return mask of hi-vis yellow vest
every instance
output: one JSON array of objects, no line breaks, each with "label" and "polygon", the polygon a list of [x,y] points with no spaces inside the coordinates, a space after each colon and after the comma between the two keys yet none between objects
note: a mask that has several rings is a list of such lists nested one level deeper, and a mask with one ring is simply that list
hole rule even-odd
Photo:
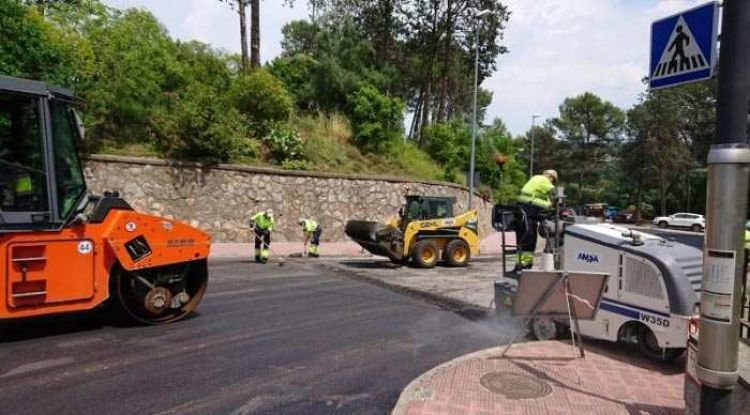
[{"label": "hi-vis yellow vest", "polygon": [[551,206],[549,195],[554,186],[550,179],[543,175],[535,175],[525,184],[521,191],[518,201],[524,203],[529,203],[544,208],[550,208]]}]

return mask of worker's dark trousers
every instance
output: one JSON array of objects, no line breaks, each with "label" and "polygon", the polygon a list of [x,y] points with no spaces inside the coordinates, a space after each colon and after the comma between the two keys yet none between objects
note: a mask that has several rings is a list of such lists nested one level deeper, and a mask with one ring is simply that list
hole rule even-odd
[{"label": "worker's dark trousers", "polygon": [[269,251],[271,240],[270,235],[270,231],[257,228],[255,230],[255,260],[258,262],[267,262],[269,255]]},{"label": "worker's dark trousers", "polygon": [[313,231],[311,239],[310,246],[308,250],[308,255],[315,257],[319,256],[319,251],[320,239],[322,232],[322,228],[321,230],[320,226],[314,231]]},{"label": "worker's dark trousers", "polygon": [[539,224],[542,219],[543,208],[529,203],[521,203],[520,206],[526,216],[525,227],[522,233],[519,237],[518,246],[519,246],[518,265],[523,268],[531,268],[533,264],[534,254],[536,248],[538,235],[537,231]]}]

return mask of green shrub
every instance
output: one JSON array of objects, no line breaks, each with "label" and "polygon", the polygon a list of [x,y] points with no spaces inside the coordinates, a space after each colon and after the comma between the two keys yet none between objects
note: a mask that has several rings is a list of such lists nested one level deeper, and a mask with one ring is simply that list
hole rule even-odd
[{"label": "green shrub", "polygon": [[283,82],[287,90],[293,95],[295,103],[300,110],[313,110],[319,107],[318,102],[318,94],[314,83],[315,73],[319,64],[312,56],[304,54],[299,54],[288,57],[284,56],[276,58],[269,66],[270,73]]},{"label": "green shrub", "polygon": [[286,121],[292,113],[293,107],[293,100],[281,81],[264,69],[256,69],[248,73],[242,75],[234,81],[230,91],[230,95],[235,108],[245,115],[250,122],[250,126],[256,136],[261,137],[269,133],[274,123]]},{"label": "green shrub", "polygon": [[253,156],[258,146],[250,144],[242,115],[229,106],[210,88],[193,88],[187,89],[184,93],[171,96],[168,105],[153,116],[150,123],[152,134],[156,145],[164,155],[170,158],[216,163],[228,162],[234,158]]},{"label": "green shrub", "polygon": [[286,161],[288,166],[292,162],[305,160],[304,149],[304,145],[302,140],[295,131],[275,124],[270,130],[264,141],[268,148],[272,158],[275,163],[283,166]]},{"label": "green shrub", "polygon": [[351,118],[355,138],[360,147],[368,151],[382,150],[385,144],[402,139],[403,128],[404,106],[403,102],[396,98],[392,98],[382,93],[376,88],[370,85],[364,85],[348,99],[351,110]]}]

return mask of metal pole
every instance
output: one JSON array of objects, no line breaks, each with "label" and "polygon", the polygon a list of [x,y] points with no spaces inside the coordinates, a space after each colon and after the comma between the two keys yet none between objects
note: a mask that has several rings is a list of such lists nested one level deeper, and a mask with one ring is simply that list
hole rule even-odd
[{"label": "metal pole", "polygon": [[738,357],[740,297],[743,273],[743,260],[744,223],[747,210],[747,194],[750,172],[750,147],[747,142],[747,130],[748,98],[750,98],[750,0],[725,0],[723,4],[719,83],[717,107],[717,135],[708,157],[708,181],[703,278],[700,313],[700,322],[696,373],[701,383],[700,415],[731,415],[732,392],[738,377]]},{"label": "metal pole", "polygon": [[471,148],[469,180],[469,193],[468,210],[472,209],[472,201],[474,194],[474,190],[475,182],[474,178],[475,174],[475,154],[477,127],[477,106],[478,84],[478,72],[479,50],[479,26],[477,23],[475,39],[475,62],[474,81],[473,104],[473,122],[471,142]]},{"label": "metal pole", "polygon": [[535,146],[535,134],[534,130],[535,124],[535,119],[541,115],[532,115],[532,119],[530,135],[531,143],[531,153],[530,157],[529,176],[530,179],[533,175],[534,160]]}]

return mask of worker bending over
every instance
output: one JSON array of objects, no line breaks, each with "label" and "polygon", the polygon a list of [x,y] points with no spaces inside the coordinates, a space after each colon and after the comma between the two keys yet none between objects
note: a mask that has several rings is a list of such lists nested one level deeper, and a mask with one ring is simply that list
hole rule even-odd
[{"label": "worker bending over", "polygon": [[[304,239],[304,246],[307,251],[308,256],[313,257],[319,257],[319,252],[320,238],[322,230],[318,222],[311,219],[300,219],[298,223],[302,228]],[[308,249],[308,241],[310,245]]]},{"label": "worker bending over", "polygon": [[250,220],[250,225],[255,234],[255,261],[261,263],[267,263],[269,257],[269,253],[271,240],[271,233],[275,225],[275,222],[272,209],[268,209],[268,210],[257,213]]},{"label": "worker bending over", "polygon": [[538,226],[544,215],[544,213],[552,209],[551,193],[557,183],[558,175],[555,170],[545,170],[542,175],[534,175],[523,187],[518,198],[519,205],[526,215],[525,229],[520,229],[522,235],[518,242],[519,248],[517,264],[513,272],[516,273],[523,269],[528,269],[532,267],[537,243],[537,232]]}]

